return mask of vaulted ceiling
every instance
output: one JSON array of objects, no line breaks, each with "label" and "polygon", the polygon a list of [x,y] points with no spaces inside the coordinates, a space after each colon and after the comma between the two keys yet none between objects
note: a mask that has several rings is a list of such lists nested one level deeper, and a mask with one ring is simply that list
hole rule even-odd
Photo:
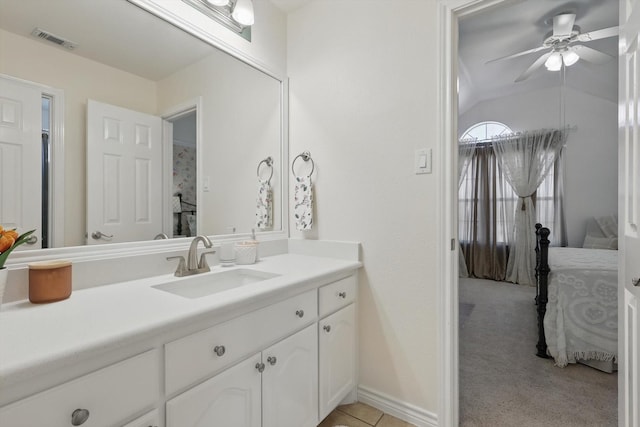
[{"label": "vaulted ceiling", "polygon": [[[481,101],[561,85],[561,73],[548,71],[543,65],[524,81],[516,83],[516,79],[547,50],[486,64],[487,61],[541,46],[546,34],[552,30],[553,16],[566,12],[576,13],[575,25],[579,26],[582,33],[593,31],[618,25],[618,0],[577,0],[569,1],[547,0],[513,0],[502,6],[461,19],[459,27],[459,109],[462,113]],[[597,66],[582,60],[566,69],[565,85],[616,102],[617,98],[617,71],[618,37],[611,38],[591,41],[583,44],[611,55],[613,59]]]}]

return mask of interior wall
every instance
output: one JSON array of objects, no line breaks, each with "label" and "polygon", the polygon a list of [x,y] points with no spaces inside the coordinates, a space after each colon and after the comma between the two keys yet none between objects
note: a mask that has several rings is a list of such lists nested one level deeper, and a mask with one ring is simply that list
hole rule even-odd
[{"label": "interior wall", "polygon": [[[577,127],[569,133],[565,150],[565,205],[569,246],[581,247],[584,239],[587,221],[594,216],[617,214],[617,140],[618,136],[617,105],[612,102],[569,87],[565,87],[565,124]],[[545,128],[558,128],[560,124],[560,88],[557,87],[480,102],[459,117],[459,136],[472,125],[482,121],[500,121],[515,131],[521,131]]]},{"label": "interior wall", "polygon": [[156,108],[156,86],[154,82],[76,55],[58,47],[0,30],[0,73],[63,90],[65,99],[65,126],[64,130],[65,162],[65,246],[84,245],[86,228],[86,105],[88,99],[126,107],[154,115]]},{"label": "interior wall", "polygon": [[[360,386],[424,411],[436,413],[438,405],[437,299],[439,282],[437,277],[436,218],[441,208],[437,202],[439,148],[435,139],[436,117],[436,1],[395,0],[392,8],[384,0],[312,1],[288,15],[288,73],[290,77],[290,161],[302,151],[309,150],[314,161],[315,221],[313,231],[297,232],[294,223],[289,221],[293,238],[360,241],[362,245],[364,267],[361,273],[359,287]],[[414,151],[424,147],[433,149],[433,174],[417,176],[414,171]]]}]

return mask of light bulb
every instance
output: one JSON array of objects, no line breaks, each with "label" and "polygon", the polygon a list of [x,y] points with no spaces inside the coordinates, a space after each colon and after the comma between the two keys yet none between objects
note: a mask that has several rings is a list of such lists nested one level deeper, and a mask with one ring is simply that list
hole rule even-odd
[{"label": "light bulb", "polygon": [[558,71],[561,69],[562,65],[562,57],[560,53],[556,52],[554,52],[549,56],[545,62],[545,67],[550,71]]},{"label": "light bulb", "polygon": [[562,55],[565,66],[570,66],[576,63],[580,58],[578,54],[574,51],[573,50],[569,50],[569,51],[563,53]]},{"label": "light bulb", "polygon": [[206,2],[214,6],[223,7],[228,5],[229,1],[230,0],[206,0]]},{"label": "light bulb", "polygon": [[237,0],[234,8],[232,14],[233,19],[239,23],[244,26],[249,26],[254,24],[254,12],[253,7],[252,0]]}]

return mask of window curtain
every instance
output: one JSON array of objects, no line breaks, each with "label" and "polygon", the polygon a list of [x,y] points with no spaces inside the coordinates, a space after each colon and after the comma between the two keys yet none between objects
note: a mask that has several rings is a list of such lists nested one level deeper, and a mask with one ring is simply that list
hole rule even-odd
[{"label": "window curtain", "polygon": [[535,206],[532,198],[543,179],[551,170],[557,158],[565,138],[565,132],[557,130],[542,130],[509,135],[493,139],[492,146],[499,163],[500,169],[518,197],[515,213],[515,227],[509,254],[506,272],[506,280],[515,283],[530,285],[535,284],[534,272],[535,266],[535,223],[536,219]]},{"label": "window curtain", "polygon": [[[459,144],[458,161],[458,190],[460,190],[469,165],[470,164],[472,155],[475,149],[475,141],[469,141],[467,142],[463,142]],[[469,277],[469,275],[461,244],[459,247],[459,276],[464,278]],[[460,235],[457,240],[460,242]]]},{"label": "window curtain", "polygon": [[497,163],[497,158],[491,146],[486,144],[475,146],[470,154],[466,173],[463,173],[459,191],[459,237],[469,276],[501,281],[505,280],[508,252],[508,232],[513,226],[513,215],[515,200],[504,196],[509,194],[509,188]]}]

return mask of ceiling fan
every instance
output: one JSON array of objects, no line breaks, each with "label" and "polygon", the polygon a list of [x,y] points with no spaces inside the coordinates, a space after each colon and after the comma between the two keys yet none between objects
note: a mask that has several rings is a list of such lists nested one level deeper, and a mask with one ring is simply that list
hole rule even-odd
[{"label": "ceiling fan", "polygon": [[549,71],[558,71],[564,66],[571,66],[581,59],[591,63],[601,64],[613,58],[612,56],[576,42],[587,42],[617,36],[619,32],[617,26],[585,33],[580,33],[580,27],[574,25],[576,16],[574,13],[564,13],[553,16],[553,30],[545,35],[542,46],[488,61],[487,64],[494,62],[518,57],[545,50],[549,50],[541,56],[514,81],[519,82],[528,78],[539,68],[544,64]]}]

